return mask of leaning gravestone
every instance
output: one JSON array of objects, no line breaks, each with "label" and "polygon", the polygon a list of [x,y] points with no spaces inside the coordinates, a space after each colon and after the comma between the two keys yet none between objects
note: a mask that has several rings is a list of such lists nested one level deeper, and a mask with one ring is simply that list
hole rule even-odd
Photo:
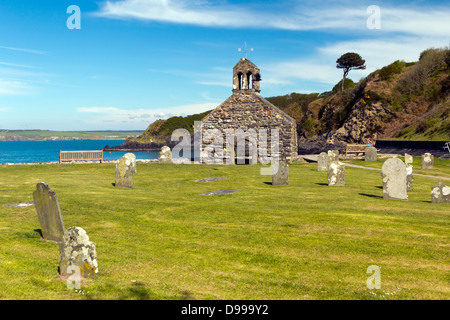
[{"label": "leaning gravestone", "polygon": [[167,146],[163,146],[159,154],[159,163],[172,163],[172,154],[171,149]]},{"label": "leaning gravestone", "polygon": [[433,187],[431,192],[432,200],[433,203],[450,203],[450,187],[446,186],[444,183],[440,182]]},{"label": "leaning gravestone", "polygon": [[328,171],[330,162],[328,154],[324,152],[323,152],[319,154],[318,159],[317,170],[320,171]]},{"label": "leaning gravestone", "polygon": [[413,162],[413,156],[409,154],[405,153],[405,164],[412,164]]},{"label": "leaning gravestone", "polygon": [[50,187],[44,182],[37,183],[36,189],[33,194],[36,209],[41,227],[41,231],[44,239],[58,242],[61,241],[64,233],[64,225],[58,200],[56,193],[50,189]]},{"label": "leaning gravestone", "polygon": [[288,185],[289,181],[289,166],[285,161],[281,161],[276,165],[272,164],[273,167],[272,172],[272,185],[275,186]]},{"label": "leaning gravestone", "polygon": [[344,186],[345,184],[345,168],[344,164],[338,161],[333,161],[335,162],[331,162],[328,172],[327,179],[328,177],[328,185],[331,186]]},{"label": "leaning gravestone", "polygon": [[135,154],[131,153],[127,153],[123,156],[126,157],[129,159],[130,159],[131,163],[131,172],[132,174],[136,174],[137,173],[136,164],[136,158]]},{"label": "leaning gravestone", "polygon": [[132,163],[129,157],[124,156],[120,158],[118,163],[116,163],[115,180],[115,187],[122,188],[133,188],[133,180],[131,175],[132,173]]},{"label": "leaning gravestone", "polygon": [[335,161],[339,161],[339,150],[329,150],[328,153],[330,163]]},{"label": "leaning gravestone", "polygon": [[429,153],[426,153],[421,156],[421,169],[432,169],[433,167],[434,160],[434,156],[433,155]]},{"label": "leaning gravestone", "polygon": [[96,244],[90,241],[88,235],[84,229],[77,227],[71,227],[65,232],[62,240],[59,245],[59,249],[60,253],[59,258],[60,276],[71,276],[76,269],[80,271],[79,276],[86,278],[92,278],[96,276],[98,272],[98,266],[96,248]]},{"label": "leaning gravestone", "polygon": [[413,191],[413,166],[410,164],[406,164],[406,170],[407,178],[406,176],[407,186],[407,191]]},{"label": "leaning gravestone", "polygon": [[396,158],[390,158],[384,162],[381,173],[383,182],[383,198],[385,199],[408,200],[407,191],[407,174],[406,165],[400,159]]},{"label": "leaning gravestone", "polygon": [[369,146],[365,148],[365,161],[377,161],[377,150],[376,148],[372,146]]}]

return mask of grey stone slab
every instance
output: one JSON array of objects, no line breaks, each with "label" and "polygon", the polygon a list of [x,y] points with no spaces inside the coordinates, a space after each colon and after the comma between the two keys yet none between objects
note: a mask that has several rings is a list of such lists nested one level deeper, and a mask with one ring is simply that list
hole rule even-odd
[{"label": "grey stone slab", "polygon": [[446,186],[444,183],[440,182],[433,187],[432,186],[431,194],[432,202],[435,203],[450,203],[450,187]]},{"label": "grey stone slab", "polygon": [[327,176],[329,186],[344,186],[345,184],[345,168],[344,164],[338,161],[332,161],[330,165]]},{"label": "grey stone slab", "polygon": [[29,207],[35,205],[33,200],[28,202],[14,204],[6,205],[3,206],[8,207],[16,208]]},{"label": "grey stone slab", "polygon": [[61,241],[65,230],[60,208],[57,196],[55,192],[51,190],[49,186],[44,182],[37,183],[36,189],[33,194],[36,210],[41,227],[41,231],[44,239],[57,242]]},{"label": "grey stone slab", "polygon": [[73,274],[75,270],[79,270],[79,276],[86,278],[94,278],[98,273],[98,265],[96,248],[96,244],[90,241],[88,236],[85,230],[79,227],[71,227],[65,232],[62,240],[59,245],[59,249],[60,253],[59,257],[60,275],[63,276],[69,276]]},{"label": "grey stone slab", "polygon": [[330,159],[327,153],[323,152],[321,153],[320,153],[317,159],[317,170],[320,171],[328,171],[330,163]]},{"label": "grey stone slab", "polygon": [[405,164],[412,164],[413,162],[413,156],[407,153],[405,153],[404,156],[405,160]]},{"label": "grey stone slab", "polygon": [[200,194],[203,195],[207,196],[216,195],[223,195],[235,193],[240,191],[236,190],[216,190],[218,191],[214,191],[206,193]]},{"label": "grey stone slab", "polygon": [[328,150],[328,154],[330,163],[335,161],[339,161],[339,150]]},{"label": "grey stone slab", "polygon": [[407,183],[407,191],[413,191],[413,166],[409,164],[406,164],[406,171],[407,175],[406,179]]},{"label": "grey stone slab", "polygon": [[434,157],[433,155],[429,153],[426,153],[421,156],[421,169],[432,169],[433,167],[434,161]]},{"label": "grey stone slab", "polygon": [[136,162],[136,158],[135,154],[131,153],[127,153],[123,156],[126,157],[131,161],[131,172],[132,174],[136,174],[137,172]]},{"label": "grey stone slab", "polygon": [[210,182],[222,180],[225,180],[225,178],[213,177],[209,178],[202,179],[196,180],[194,181],[196,182]]},{"label": "grey stone slab", "polygon": [[369,146],[365,148],[365,161],[377,161],[377,150],[376,148],[372,146]]},{"label": "grey stone slab", "polygon": [[159,154],[159,163],[168,163],[168,164],[172,163],[172,154],[171,149],[167,146],[163,146]]},{"label": "grey stone slab", "polygon": [[272,177],[272,185],[275,186],[279,186],[288,185],[289,183],[289,166],[285,161],[281,161],[277,164],[272,164],[273,168]]},{"label": "grey stone slab", "polygon": [[408,200],[407,191],[407,174],[406,165],[400,159],[396,158],[390,158],[384,162],[381,173],[383,182],[383,199]]},{"label": "grey stone slab", "polygon": [[124,156],[120,158],[118,163],[116,163],[115,170],[115,187],[120,188],[133,188],[132,169],[132,161],[129,157]]}]

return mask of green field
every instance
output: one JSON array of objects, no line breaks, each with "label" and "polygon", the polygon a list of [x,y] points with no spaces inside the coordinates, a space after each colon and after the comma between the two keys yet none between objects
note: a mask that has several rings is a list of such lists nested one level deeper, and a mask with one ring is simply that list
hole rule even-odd
[{"label": "green field", "polygon": [[[114,164],[46,165],[0,167],[0,299],[297,299],[450,299],[449,204],[431,203],[431,188],[439,179],[417,176],[414,180],[414,191],[408,193],[409,201],[383,200],[380,172],[346,167],[346,187],[328,187],[326,172],[317,172],[315,163],[307,164],[295,163],[290,166],[289,186],[271,186],[271,176],[260,176],[260,165],[242,166],[138,164],[133,189],[114,189]],[[3,205],[31,201],[36,184],[44,180],[57,193],[66,229],[74,225],[84,228],[97,247],[99,276],[82,284],[82,291],[70,290],[58,274],[58,244],[43,240],[36,230],[40,228],[35,207],[11,208]],[[366,269],[373,264],[381,268],[381,289],[368,289],[366,283],[369,276]],[[435,168],[424,172],[450,177],[450,160],[436,159]],[[238,193],[219,196],[203,196],[199,194],[220,189],[235,189]],[[227,179],[203,184],[193,180],[220,176]],[[366,165],[364,161],[354,160],[353,164]],[[380,161],[369,165],[382,167]]]}]

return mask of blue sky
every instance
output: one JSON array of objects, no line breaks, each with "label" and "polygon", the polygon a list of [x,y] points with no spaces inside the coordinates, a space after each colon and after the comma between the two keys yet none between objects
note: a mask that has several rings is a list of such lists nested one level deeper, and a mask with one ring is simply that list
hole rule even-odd
[{"label": "blue sky", "polygon": [[[213,109],[230,96],[232,87],[232,68],[245,53],[238,51],[247,42],[249,49],[248,58],[262,69],[261,95],[268,97],[296,92],[303,93],[329,91],[340,79],[343,73],[336,68],[336,59],[346,52],[357,52],[366,60],[367,70],[350,72],[349,77],[357,81],[371,72],[397,60],[416,61],[423,50],[432,47],[441,48],[449,45],[450,23],[450,7],[448,1],[363,1],[229,0],[132,0],[110,1],[55,0],[43,1],[15,0],[0,0],[0,129],[100,130],[143,130],[154,120],[175,115],[187,115]],[[72,16],[66,10],[71,4],[80,7],[81,29],[68,29],[67,20]],[[380,29],[367,28],[367,20],[373,21],[373,11],[366,10],[371,4],[380,7]]]}]

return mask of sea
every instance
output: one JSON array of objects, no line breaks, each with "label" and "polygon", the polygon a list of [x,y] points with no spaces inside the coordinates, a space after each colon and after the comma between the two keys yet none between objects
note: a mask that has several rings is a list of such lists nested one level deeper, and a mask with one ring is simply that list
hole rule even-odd
[{"label": "sea", "polygon": [[[107,145],[112,146],[116,146],[122,144],[124,140],[63,140],[59,141],[0,141],[0,163],[41,163],[58,161],[59,157],[60,151],[78,151],[101,150]],[[158,159],[159,151],[139,151],[134,153],[137,159]],[[104,160],[118,160],[127,152],[119,151],[105,151],[103,155]]]}]

